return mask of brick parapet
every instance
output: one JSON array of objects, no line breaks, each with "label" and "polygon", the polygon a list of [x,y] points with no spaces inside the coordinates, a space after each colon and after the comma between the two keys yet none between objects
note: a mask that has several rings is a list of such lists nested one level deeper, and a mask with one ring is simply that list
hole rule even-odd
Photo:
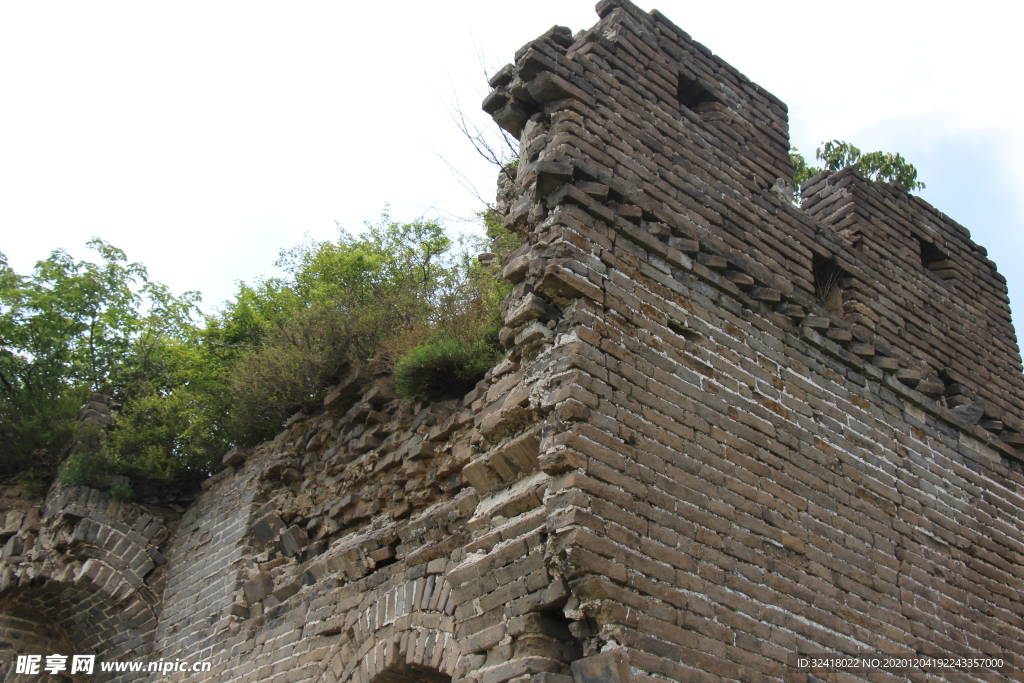
[{"label": "brick parapet", "polygon": [[[1014,450],[1022,441],[1019,394],[1019,356],[1007,306],[973,306],[971,297],[933,290],[895,301],[888,297],[909,278],[916,282],[939,280],[919,264],[904,264],[907,277],[874,260],[870,263],[851,247],[849,231],[842,225],[823,226],[782,199],[789,196],[782,179],[767,191],[733,183],[732,187],[694,170],[695,163],[708,173],[734,166],[729,157],[698,157],[707,129],[679,113],[689,109],[677,102],[677,112],[652,111],[645,121],[620,106],[621,91],[642,90],[643,82],[618,89],[589,87],[606,98],[598,104],[580,71],[583,54],[594,64],[590,81],[606,84],[617,71],[591,58],[591,42],[605,50],[601,25],[578,36],[568,51],[575,59],[553,62],[553,75],[544,74],[529,56],[545,47],[553,54],[562,46],[545,37],[520,51],[522,64],[505,67],[498,89],[484,103],[499,123],[521,133],[524,157],[517,170],[518,195],[512,202],[509,225],[532,231],[555,204],[575,203],[583,213],[604,219],[612,229],[652,254],[661,268],[683,270],[747,305],[775,304],[775,311],[811,327],[828,330],[827,337],[851,358],[860,357],[956,411],[957,422],[979,424]],[[827,310],[814,278],[817,260],[841,259],[843,311]],[[961,228],[951,229],[969,252],[979,279],[1004,290],[1002,280]],[[644,178],[624,161],[597,152],[625,142],[634,142],[626,151],[631,159],[654,159]],[[675,124],[671,138],[659,133],[649,121],[662,124],[664,118]],[[538,109],[537,97],[546,97],[543,114],[523,123],[521,115]],[[559,72],[573,80],[560,87],[546,83]],[[576,266],[598,272],[591,253]],[[517,74],[522,72],[533,77],[535,97]],[[916,345],[908,326],[929,332]],[[975,340],[997,335],[998,341],[982,349]],[[531,101],[518,101],[512,93],[524,93]],[[935,329],[948,329],[951,339],[944,339]],[[579,126],[588,116],[595,122],[587,128]],[[914,240],[903,224],[904,241]],[[928,207],[915,198],[914,207]],[[675,184],[682,189],[658,189]]]},{"label": "brick parapet", "polygon": [[[561,274],[512,265],[512,274],[545,304],[574,313],[573,399],[578,417],[540,451],[550,509],[548,546],[555,575],[567,580],[573,593],[565,607],[587,656],[620,646],[636,678],[776,679],[792,675],[794,652],[1004,652],[1020,657],[1019,558],[1021,535],[1019,432],[1019,359],[1007,312],[988,312],[991,328],[970,329],[976,339],[992,328],[1001,338],[980,361],[965,351],[929,359],[930,351],[816,299],[815,261],[833,258],[876,292],[898,276],[851,252],[849,224],[824,224],[790,205],[785,181],[770,187],[728,181],[737,164],[728,154],[700,164],[707,117],[660,109],[630,110],[629,102],[668,101],[637,75],[654,60],[639,47],[651,25],[628,3],[606,3],[598,26],[562,46],[552,31],[519,53],[497,84],[508,92],[484,101],[499,123],[520,136],[522,151],[508,224],[531,238],[531,254],[556,254],[566,262]],[[950,355],[962,364],[1010,375],[989,396],[1002,402],[971,414],[950,390]],[[978,281],[997,290],[1001,282],[962,229],[946,226],[971,253]],[[567,57],[545,76],[529,61],[530,50],[556,54],[564,46]],[[947,306],[944,298],[909,301],[907,318]],[[896,216],[887,228],[910,239],[909,218]],[[919,200],[912,200],[916,220],[936,213]],[[870,296],[848,301],[883,310]],[[874,195],[895,192],[860,181]]]},{"label": "brick parapet", "polygon": [[846,283],[845,306],[876,333],[904,354],[921,358],[933,376],[944,381],[946,397],[953,407],[981,403],[985,422],[1011,423],[1015,432],[1021,432],[1020,396],[1024,383],[1018,346],[1011,320],[1006,284],[983,248],[971,242],[969,232],[919,198],[908,195],[899,188],[864,180],[852,169],[808,182],[804,210],[843,236],[846,245],[835,255],[849,271],[859,270],[856,286]]}]

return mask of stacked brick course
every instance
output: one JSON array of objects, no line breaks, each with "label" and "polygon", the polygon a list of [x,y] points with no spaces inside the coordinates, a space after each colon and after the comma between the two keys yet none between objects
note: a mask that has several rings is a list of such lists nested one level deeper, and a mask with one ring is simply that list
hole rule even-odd
[{"label": "stacked brick course", "polygon": [[564,611],[592,629],[582,640],[585,653],[614,648],[638,679],[653,676],[678,680],[769,679],[795,675],[793,652],[1020,652],[1020,396],[1020,362],[1002,279],[964,229],[901,190],[865,181],[851,171],[814,179],[804,188],[804,211],[791,207],[783,171],[788,142],[784,107],[654,12],[645,14],[626,2],[604,2],[599,25],[571,40],[558,28],[528,46],[495,78],[485,108],[523,142],[510,221],[547,253],[557,248],[573,273],[551,288],[543,275],[522,286],[557,304],[559,285],[572,291],[576,342],[574,397],[584,418],[557,436],[563,452],[541,454],[542,470],[556,476],[564,505],[547,523],[578,606]]},{"label": "stacked brick course", "polygon": [[[521,141],[521,159],[499,195],[507,223],[527,241],[504,270],[514,287],[504,306],[506,356],[464,400],[429,405],[403,402],[387,383],[356,369],[326,396],[322,413],[295,416],[276,439],[248,451],[233,450],[169,537],[166,569],[137,568],[125,553],[155,550],[155,536],[88,561],[117,578],[74,581],[98,606],[80,619],[83,628],[110,623],[131,604],[146,604],[158,618],[131,647],[141,656],[211,660],[214,680],[521,683],[820,680],[795,665],[797,653],[1001,654],[1018,662],[999,671],[959,671],[956,680],[1019,680],[1024,651],[1021,365],[1002,278],[965,230],[900,188],[866,181],[850,170],[810,180],[802,209],[791,204],[786,107],[666,20],[621,0],[604,0],[597,26],[574,36],[558,26],[526,46],[494,78],[484,108]],[[0,596],[49,624],[61,599],[59,576],[29,571],[41,561],[35,549],[5,561],[22,579],[4,584]],[[40,533],[58,529],[60,514],[100,524],[98,492],[51,494]],[[883,672],[849,671],[842,680],[931,680],[950,671]],[[52,637],[97,650],[78,629],[61,626]],[[1,609],[5,623],[29,623],[13,609]],[[54,595],[52,607],[28,603],[38,595]]]}]

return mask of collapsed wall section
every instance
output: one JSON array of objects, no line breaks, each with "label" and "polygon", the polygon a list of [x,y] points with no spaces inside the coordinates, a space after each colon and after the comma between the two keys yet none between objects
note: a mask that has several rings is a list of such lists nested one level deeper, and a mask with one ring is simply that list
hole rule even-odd
[{"label": "collapsed wall section", "polygon": [[[33,674],[18,674],[14,665],[18,655],[33,654],[42,656],[104,653],[110,660],[151,654],[165,578],[165,558],[160,549],[174,531],[174,511],[150,509],[112,499],[107,493],[85,487],[67,487],[57,481],[43,501],[29,502],[23,498],[5,512],[0,535],[5,541],[0,563],[0,658],[5,666],[0,672],[3,680],[29,680]],[[110,396],[95,393],[81,412],[77,434],[68,449],[97,446],[83,442],[96,438],[98,426],[112,423]],[[134,675],[96,670],[95,681],[132,681]],[[83,681],[82,673],[70,678]]]},{"label": "collapsed wall section", "polygon": [[205,491],[182,518],[171,556],[155,653],[166,660],[198,657],[211,662],[215,680],[359,681],[448,680],[504,681],[528,673],[546,673],[553,683],[569,681],[570,664],[582,654],[562,610],[570,593],[549,562],[544,494],[551,478],[539,470],[543,417],[553,411],[552,389],[561,383],[570,346],[554,342],[552,330],[538,323],[539,315],[526,316],[542,328],[509,343],[509,353],[462,402],[412,403],[399,399],[390,382],[357,368],[325,395],[323,411],[295,415],[280,436],[249,451],[236,449],[225,456],[225,469],[204,485]]}]

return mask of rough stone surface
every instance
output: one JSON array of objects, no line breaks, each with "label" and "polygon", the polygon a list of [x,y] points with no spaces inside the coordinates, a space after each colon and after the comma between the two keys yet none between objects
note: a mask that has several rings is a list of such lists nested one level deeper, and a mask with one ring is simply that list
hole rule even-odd
[{"label": "rough stone surface", "polygon": [[[0,633],[7,681],[15,652],[94,652],[107,660],[208,660],[214,667],[206,680],[278,682],[466,681],[471,683],[606,681],[1019,680],[1024,653],[1024,484],[1021,362],[1002,277],[964,228],[896,186],[869,182],[850,170],[809,180],[801,208],[791,205],[787,108],[656,12],[645,13],[624,0],[602,0],[597,25],[574,36],[557,26],[526,46],[493,78],[485,109],[521,142],[521,162],[499,189],[499,206],[526,244],[504,270],[515,287],[505,304],[505,357],[464,400],[428,405],[402,402],[388,383],[358,369],[326,394],[321,413],[294,416],[277,438],[233,457],[184,513],[120,504],[99,491],[53,487],[43,504],[9,504],[3,515],[0,575]],[[1000,655],[1017,663],[1002,670],[813,673],[796,665],[798,654]],[[113,421],[102,396],[83,416],[103,426]]]}]

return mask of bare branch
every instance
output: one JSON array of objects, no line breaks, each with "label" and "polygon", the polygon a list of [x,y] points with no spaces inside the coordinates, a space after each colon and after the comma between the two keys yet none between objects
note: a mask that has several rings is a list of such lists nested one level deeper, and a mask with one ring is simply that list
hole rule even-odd
[{"label": "bare branch", "polygon": [[446,166],[452,174],[456,181],[474,196],[482,204],[486,205],[490,202],[487,202],[476,187],[468,177],[460,171],[441,154],[435,151],[437,156]]},{"label": "bare branch", "polygon": [[518,158],[518,142],[504,130],[499,128],[500,136],[498,140],[494,139],[493,131],[479,127],[467,117],[456,94],[453,94],[454,104],[446,104],[450,117],[457,128],[471,144],[479,155],[486,161],[501,170]]},{"label": "bare branch", "polygon": [[[443,102],[451,119],[458,131],[467,139],[479,156],[505,176],[507,180],[511,180],[510,166],[518,160],[519,141],[502,129],[495,130],[491,125],[480,127],[461,105],[457,91],[449,76],[452,93],[451,98]],[[487,200],[484,195],[468,177],[445,158],[441,153],[434,151],[457,181],[461,185],[484,206],[490,206],[492,202]],[[489,71],[482,48],[477,42],[477,57],[483,77],[483,82],[487,81]],[[459,221],[478,220],[477,218],[470,219],[458,218]],[[442,213],[446,213],[436,208],[432,207]]]}]

